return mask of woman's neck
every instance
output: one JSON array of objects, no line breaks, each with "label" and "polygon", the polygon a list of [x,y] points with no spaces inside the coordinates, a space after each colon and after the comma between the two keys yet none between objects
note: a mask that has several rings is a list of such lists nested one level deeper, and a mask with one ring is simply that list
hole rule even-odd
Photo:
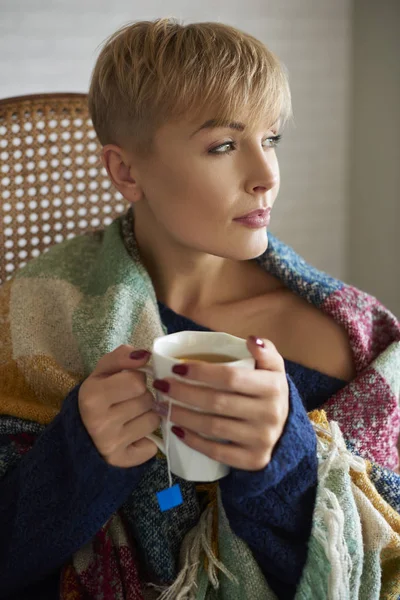
[{"label": "woman's neck", "polygon": [[284,286],[280,281],[266,272],[254,261],[237,261],[200,252],[180,246],[154,232],[149,232],[135,222],[135,236],[142,261],[152,280],[157,299],[182,315],[208,311],[217,306],[237,302],[274,291]]}]

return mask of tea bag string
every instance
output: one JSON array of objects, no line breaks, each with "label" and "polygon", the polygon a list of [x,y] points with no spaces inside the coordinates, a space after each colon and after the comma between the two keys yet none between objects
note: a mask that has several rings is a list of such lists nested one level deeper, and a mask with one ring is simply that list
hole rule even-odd
[{"label": "tea bag string", "polygon": [[166,454],[169,485],[171,488],[173,484],[172,479],[170,463],[170,457],[169,453],[170,439],[171,434],[170,429],[171,417],[172,403],[171,398],[167,396],[168,402],[168,411],[166,427],[165,453]]},{"label": "tea bag string", "polygon": [[[165,453],[167,461],[167,466],[169,483],[169,487],[172,487],[172,478],[170,464],[169,448],[170,444],[170,427],[171,419],[172,401],[171,397],[167,395],[163,395],[163,399],[167,399],[168,403],[168,411],[166,427],[167,432],[166,435],[166,439],[164,440],[165,446]],[[148,365],[137,369],[138,370],[153,378],[155,376],[153,367]]]}]

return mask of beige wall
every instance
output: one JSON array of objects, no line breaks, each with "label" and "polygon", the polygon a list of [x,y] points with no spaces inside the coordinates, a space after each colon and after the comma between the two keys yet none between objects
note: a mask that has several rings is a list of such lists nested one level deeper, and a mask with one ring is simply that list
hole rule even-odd
[{"label": "beige wall", "polygon": [[350,187],[350,236],[348,253],[349,275],[351,282],[376,296],[400,317],[400,69],[400,0],[355,0],[354,23],[354,58],[353,77],[354,87],[351,178]]}]

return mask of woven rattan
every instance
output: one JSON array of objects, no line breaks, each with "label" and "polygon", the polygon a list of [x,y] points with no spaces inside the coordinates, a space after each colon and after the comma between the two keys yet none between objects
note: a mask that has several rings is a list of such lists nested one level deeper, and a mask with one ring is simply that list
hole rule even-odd
[{"label": "woven rattan", "polygon": [[99,159],[100,147],[88,113],[86,94],[62,94],[58,93],[27,96],[0,100],[0,283],[7,279],[18,269],[53,245],[88,231],[101,228],[126,209],[127,203],[112,186]]}]

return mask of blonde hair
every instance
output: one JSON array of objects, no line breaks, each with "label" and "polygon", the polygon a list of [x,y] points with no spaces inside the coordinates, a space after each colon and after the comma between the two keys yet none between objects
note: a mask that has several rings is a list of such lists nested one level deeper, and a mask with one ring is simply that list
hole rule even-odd
[{"label": "blonde hair", "polygon": [[100,142],[104,145],[111,143],[129,146],[143,154],[151,151],[153,137],[158,127],[183,115],[196,119],[201,117],[205,111],[220,123],[233,119],[244,110],[249,124],[263,117],[268,118],[271,125],[279,119],[284,123],[291,114],[291,99],[286,73],[276,56],[255,38],[233,27],[218,23],[200,23],[181,25],[174,19],[163,18],[153,21],[142,21],[129,24],[118,30],[106,40],[93,70],[88,100],[91,117]]}]

